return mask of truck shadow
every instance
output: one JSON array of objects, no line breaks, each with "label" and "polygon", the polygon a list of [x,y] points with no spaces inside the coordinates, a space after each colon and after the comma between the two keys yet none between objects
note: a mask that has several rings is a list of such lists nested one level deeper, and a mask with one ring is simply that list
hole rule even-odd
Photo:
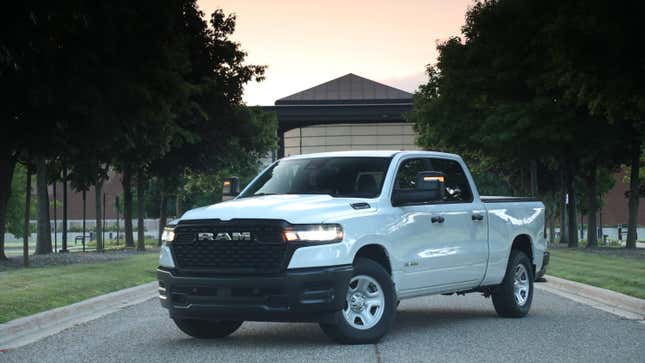
[{"label": "truck shadow", "polygon": [[390,334],[395,334],[400,330],[404,330],[408,332],[418,329],[439,328],[446,326],[453,325],[458,322],[489,320],[495,320],[499,319],[494,310],[489,311],[481,310],[462,310],[434,308],[428,309],[411,309],[407,309],[398,311],[396,320],[393,328]]},{"label": "truck shadow", "polygon": [[[291,348],[335,346],[339,345],[326,337],[316,323],[266,323],[246,322],[239,331],[229,337],[219,340],[198,340],[187,337],[173,341],[174,347],[211,347],[243,349],[251,349],[264,348],[268,349]],[[383,341],[393,339],[400,335],[426,334],[428,329],[449,327],[459,323],[467,323],[468,321],[499,320],[494,311],[441,309],[434,308],[420,309],[399,310],[393,328]]]}]

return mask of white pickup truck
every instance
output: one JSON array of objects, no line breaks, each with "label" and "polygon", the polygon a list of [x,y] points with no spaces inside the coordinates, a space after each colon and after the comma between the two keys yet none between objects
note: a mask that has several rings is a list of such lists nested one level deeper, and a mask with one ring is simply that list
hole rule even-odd
[{"label": "white pickup truck", "polygon": [[545,209],[541,201],[525,198],[480,196],[469,170],[458,155],[423,151],[354,151],[299,155],[278,160],[262,172],[233,200],[188,211],[174,224],[164,229],[158,272],[160,301],[181,331],[198,338],[218,338],[231,334],[245,321],[317,321],[328,336],[342,343],[358,344],[375,342],[387,333],[392,326],[400,300],[425,295],[479,292],[492,299],[496,312],[502,317],[522,317],[528,313],[532,301],[534,276],[546,267]]}]

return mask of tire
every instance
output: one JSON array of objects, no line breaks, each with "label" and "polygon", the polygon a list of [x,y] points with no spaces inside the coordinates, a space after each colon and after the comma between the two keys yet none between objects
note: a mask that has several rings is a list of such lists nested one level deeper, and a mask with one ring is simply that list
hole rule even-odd
[{"label": "tire", "polygon": [[344,344],[367,344],[374,343],[381,339],[390,329],[396,314],[397,299],[392,280],[390,276],[382,266],[373,260],[358,257],[355,262],[353,275],[348,285],[345,308],[336,313],[336,324],[320,324],[323,331],[329,338]]},{"label": "tire", "polygon": [[183,332],[192,337],[202,339],[213,339],[226,337],[234,332],[242,325],[243,321],[213,321],[203,320],[181,319],[173,319],[178,328]]},{"label": "tire", "polygon": [[533,284],[533,272],[530,260],[523,251],[512,250],[504,279],[492,295],[492,299],[495,310],[499,316],[517,318],[525,316],[529,312],[532,301],[534,287]]}]

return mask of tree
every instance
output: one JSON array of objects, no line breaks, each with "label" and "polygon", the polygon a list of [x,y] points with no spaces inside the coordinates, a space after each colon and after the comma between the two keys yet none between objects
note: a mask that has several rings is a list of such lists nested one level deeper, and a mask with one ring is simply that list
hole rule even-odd
[{"label": "tree", "polygon": [[[564,199],[568,196],[568,228],[561,224],[561,229],[569,233],[564,238],[572,248],[578,245],[576,194],[578,176],[585,178],[591,195],[595,194],[598,168],[616,165],[621,153],[616,152],[626,135],[609,122],[607,117],[590,111],[588,107],[572,99],[570,87],[562,83],[563,69],[567,69],[558,38],[564,35],[567,40],[575,39],[566,31],[559,31],[556,37],[551,30],[558,25],[553,19],[569,24],[569,17],[559,18],[571,3],[563,4],[553,1],[542,3],[514,0],[478,1],[466,14],[466,23],[462,30],[464,38],[452,38],[438,46],[439,54],[437,65],[428,67],[429,82],[421,87],[415,98],[415,106],[411,117],[421,135],[419,140],[422,146],[448,149],[468,155],[482,155],[509,170],[516,170],[515,175],[508,178],[516,190],[542,195],[547,203],[556,204],[555,197],[549,198],[560,188]],[[597,205],[590,197],[588,204],[590,214],[596,215]],[[575,55],[589,59],[579,48]],[[562,183],[556,183],[558,172],[562,179]]]},{"label": "tree", "polygon": [[564,97],[572,103],[585,107],[591,115],[604,118],[616,129],[623,131],[622,144],[620,149],[621,161],[631,166],[632,177],[630,182],[629,201],[629,224],[626,248],[636,248],[636,230],[638,218],[639,186],[638,178],[640,165],[639,161],[645,135],[645,70],[642,66],[645,60],[637,44],[642,44],[645,38],[641,28],[642,6],[640,2],[630,2],[619,7],[607,0],[562,2],[545,33],[551,43],[549,58],[557,67],[553,67],[552,78],[564,91]]},{"label": "tree", "polygon": [[415,95],[415,105],[410,117],[420,135],[419,142],[422,146],[462,153],[468,158],[490,160],[485,164],[496,167],[486,169],[507,182],[514,193],[549,196],[560,187],[555,183],[559,160],[565,154],[567,159],[575,159],[572,146],[575,138],[574,125],[580,118],[575,112],[553,99],[551,92],[538,86],[544,68],[539,55],[544,48],[532,38],[539,29],[542,19],[549,17],[539,5],[514,2],[491,2],[476,3],[467,13],[466,24],[463,28],[464,39],[454,37],[438,46],[439,54],[437,65],[427,68],[429,80]]},{"label": "tree", "polygon": [[179,111],[175,123],[179,130],[171,138],[169,150],[160,158],[150,161],[148,172],[158,180],[160,187],[160,229],[165,225],[166,196],[177,194],[177,201],[182,197],[176,192],[180,187],[177,176],[192,175],[221,175],[222,170],[239,170],[266,154],[275,144],[275,131],[277,124],[274,115],[243,106],[241,99],[244,85],[253,79],[261,80],[265,67],[243,63],[247,54],[240,49],[240,45],[229,38],[235,29],[235,17],[217,9],[211,16],[209,22],[204,21],[204,15],[198,8],[195,1],[187,1],[183,7],[184,19],[182,32],[186,46],[190,67],[183,77],[191,84],[188,100]]},{"label": "tree", "polygon": [[[16,163],[24,155],[66,165],[72,185],[78,190],[86,191],[93,184],[96,188],[97,211],[101,210],[101,184],[109,167],[113,166],[124,172],[124,185],[127,192],[134,174],[139,185],[147,176],[164,174],[151,171],[152,164],[164,166],[168,173],[164,185],[170,185],[169,178],[190,168],[197,170],[213,170],[241,163],[239,154],[249,159],[262,155],[271,139],[265,132],[272,124],[258,124],[270,120],[241,104],[244,83],[261,79],[265,67],[244,64],[245,54],[237,43],[229,39],[235,28],[235,18],[217,10],[206,23],[194,0],[163,2],[148,0],[133,2],[118,0],[109,3],[47,2],[17,4],[0,14],[0,31],[7,36],[0,39],[0,119],[11,123],[13,132],[0,134],[0,235],[3,236],[10,187]],[[192,165],[159,163],[172,149],[176,152],[165,160],[172,161],[188,152],[196,152]],[[132,203],[125,199],[126,229],[131,232]],[[137,188],[138,199],[143,200],[144,188]],[[43,209],[42,226],[47,218]]]},{"label": "tree", "polygon": [[23,241],[23,266],[28,268],[29,264],[29,249],[30,225],[30,220],[31,200],[31,196],[32,192],[31,190],[32,172],[31,167],[28,163],[26,166],[26,184],[25,191],[26,189],[25,198],[24,230]]},{"label": "tree", "polygon": [[129,165],[124,165],[122,172],[122,183],[123,191],[124,222],[125,244],[126,247],[134,247],[133,231],[132,218],[132,182],[131,177],[132,173]]},{"label": "tree", "polygon": [[37,229],[36,254],[47,254],[52,253],[51,231],[49,211],[48,175],[48,170],[47,163],[44,157],[39,157],[36,162],[37,186],[37,206],[38,212]]}]

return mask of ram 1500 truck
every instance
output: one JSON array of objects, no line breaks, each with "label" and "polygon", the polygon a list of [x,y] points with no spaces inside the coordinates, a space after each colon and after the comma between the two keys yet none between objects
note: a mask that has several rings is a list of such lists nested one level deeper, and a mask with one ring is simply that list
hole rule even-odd
[{"label": "ram 1500 truck", "polygon": [[276,161],[261,173],[233,200],[188,211],[175,223],[164,230],[158,271],[159,298],[180,330],[197,338],[218,338],[231,334],[245,321],[317,321],[328,336],[342,343],[372,343],[385,335],[392,326],[400,300],[425,295],[479,292],[491,297],[496,312],[503,317],[521,317],[527,314],[532,302],[534,276],[546,263],[545,208],[541,202],[527,198],[480,196],[473,179],[462,158],[453,154],[423,151],[351,151],[292,156]]}]

